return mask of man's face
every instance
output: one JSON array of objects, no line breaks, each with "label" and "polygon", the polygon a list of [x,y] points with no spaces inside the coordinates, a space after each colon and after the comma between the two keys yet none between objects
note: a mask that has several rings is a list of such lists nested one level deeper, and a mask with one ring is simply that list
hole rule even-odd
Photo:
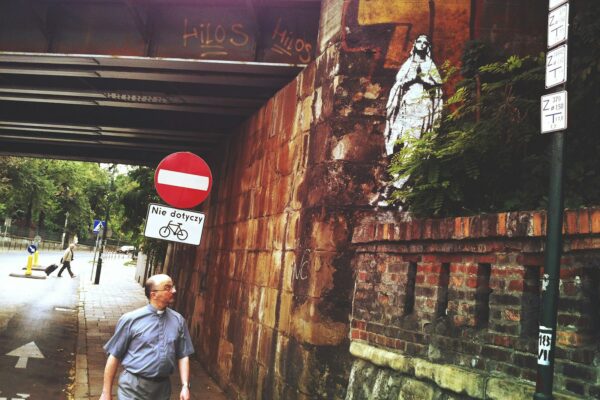
[{"label": "man's face", "polygon": [[165,306],[173,304],[175,300],[175,296],[176,290],[174,285],[171,279],[166,279],[157,283],[153,291],[155,296],[155,300],[160,304]]}]

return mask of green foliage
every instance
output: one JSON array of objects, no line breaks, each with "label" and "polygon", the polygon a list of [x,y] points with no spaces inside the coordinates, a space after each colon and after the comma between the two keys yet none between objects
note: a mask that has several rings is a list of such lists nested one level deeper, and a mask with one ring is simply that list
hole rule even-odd
[{"label": "green foliage", "polygon": [[154,176],[155,170],[147,167],[136,167],[129,171],[128,176],[122,178],[122,182],[119,186],[118,199],[122,208],[122,228],[131,234],[132,242],[143,248],[150,259],[163,260],[166,253],[167,242],[148,238],[142,236],[149,203],[161,203],[154,188]]},{"label": "green foliage", "polygon": [[[407,209],[419,216],[441,216],[545,208],[548,188],[548,150],[550,135],[540,135],[540,97],[544,92],[544,71],[545,55],[519,57],[514,55],[503,58],[497,57],[485,43],[471,41],[465,49],[461,74],[462,78],[454,94],[447,99],[441,127],[437,131],[425,133],[393,158],[389,171],[409,178],[403,188],[392,195],[405,204]],[[573,53],[569,79],[569,130],[566,137],[565,186],[565,206],[570,207],[600,204],[600,164],[598,160],[600,145],[598,130],[600,123],[599,103],[600,83],[600,15],[598,2],[591,2],[578,11],[571,35],[569,51]],[[451,79],[456,71],[446,64],[441,69],[446,79]]]},{"label": "green foliage", "polygon": [[67,212],[69,212],[67,231],[84,239],[90,235],[90,226],[92,221],[104,205],[102,200],[106,191],[109,175],[98,164],[44,159],[8,157],[0,157],[0,218],[11,217],[16,225],[26,228],[62,233]]}]

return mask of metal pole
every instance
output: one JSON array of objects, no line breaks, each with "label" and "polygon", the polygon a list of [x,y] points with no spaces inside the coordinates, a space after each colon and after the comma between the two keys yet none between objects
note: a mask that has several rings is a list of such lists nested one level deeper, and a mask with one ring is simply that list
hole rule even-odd
[{"label": "metal pole", "polygon": [[109,218],[109,207],[107,204],[107,210],[105,219],[105,223],[103,229],[101,242],[98,254],[98,260],[95,277],[94,284],[99,284],[102,266],[103,258],[102,260],[103,250],[106,243],[106,239],[107,229]]},{"label": "metal pole", "polygon": [[550,178],[550,194],[548,210],[548,216],[545,258],[545,268],[542,286],[542,305],[538,349],[538,365],[535,400],[552,400],[552,396],[556,334],[557,307],[559,295],[560,263],[562,248],[563,202],[563,171],[564,149],[564,132],[556,132],[552,134]]},{"label": "metal pole", "polygon": [[94,249],[94,253],[92,265],[90,280],[92,280],[94,275],[94,267],[96,262],[96,258],[100,236],[103,233],[99,232],[97,235]]},{"label": "metal pole", "polygon": [[69,212],[68,210],[65,214],[65,221],[63,231],[61,244],[61,248],[65,249],[65,240],[67,227],[69,214]]},{"label": "metal pole", "polygon": [[[565,140],[566,130],[551,133],[551,157],[549,191],[549,199],[547,221],[547,230],[543,279],[542,284],[542,298],[540,322],[538,340],[538,354],[536,388],[533,398],[535,400],[553,400],[553,386],[556,340],[557,314],[560,292],[559,288],[560,280],[560,265],[563,242],[563,187]],[[571,8],[567,22],[566,32],[572,23],[575,10]],[[570,66],[572,58],[572,52],[568,51],[566,63]],[[562,90],[567,91],[568,78],[565,74],[565,80],[562,86]],[[567,7],[572,6],[567,1]]]},{"label": "metal pole", "polygon": [[113,174],[115,165],[113,164],[110,168],[109,166],[110,180],[109,189],[107,195],[107,203],[105,223],[103,229],[103,234],[99,251],[98,260],[95,279],[93,284],[99,284],[103,259],[102,261],[103,250],[106,244],[107,229],[109,221],[110,203],[109,196],[110,198],[110,192],[113,190],[114,178]]}]

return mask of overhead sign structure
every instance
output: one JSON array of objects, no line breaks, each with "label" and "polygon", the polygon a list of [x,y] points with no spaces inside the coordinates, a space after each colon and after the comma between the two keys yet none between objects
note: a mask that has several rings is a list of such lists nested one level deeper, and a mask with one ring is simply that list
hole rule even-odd
[{"label": "overhead sign structure", "polygon": [[147,237],[188,244],[199,245],[201,239],[205,216],[203,213],[186,210],[177,209],[158,204],[150,204],[148,210],[144,235]]},{"label": "overhead sign structure", "polygon": [[156,170],[155,177],[155,187],[160,197],[168,204],[174,207],[181,208],[191,208],[199,204],[207,198],[210,192],[212,185],[212,176],[211,171],[208,165],[201,157],[189,152],[178,152],[165,157],[159,164]]},{"label": "overhead sign structure", "polygon": [[548,14],[548,26],[547,45],[549,49],[567,40],[568,38],[569,5],[570,4],[566,3]]},{"label": "overhead sign structure", "polygon": [[548,52],[546,59],[545,82],[546,89],[548,89],[565,83],[567,79],[567,56],[568,48],[567,43]]},{"label": "overhead sign structure", "polygon": [[93,232],[97,234],[98,233],[103,229],[106,224],[106,222],[101,220],[94,220],[93,227]]},{"label": "overhead sign structure", "polygon": [[541,97],[541,132],[546,133],[564,130],[567,128],[567,91],[563,91],[546,95]]}]

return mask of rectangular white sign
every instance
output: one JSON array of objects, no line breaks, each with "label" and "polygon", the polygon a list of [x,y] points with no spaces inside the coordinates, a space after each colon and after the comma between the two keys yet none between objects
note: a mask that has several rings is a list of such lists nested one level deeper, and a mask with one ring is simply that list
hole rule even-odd
[{"label": "rectangular white sign", "polygon": [[549,49],[567,40],[568,36],[569,8],[569,4],[567,3],[549,13],[548,20],[548,30],[547,45]]},{"label": "rectangular white sign", "polygon": [[550,354],[552,346],[552,334],[553,332],[551,328],[540,326],[539,328],[538,351],[538,365],[550,365]]},{"label": "rectangular white sign", "polygon": [[548,52],[546,57],[545,84],[546,89],[565,83],[567,79],[567,56],[568,48],[567,43]]},{"label": "rectangular white sign", "polygon": [[549,10],[552,10],[562,4],[566,2],[568,0],[549,0]]},{"label": "rectangular white sign", "polygon": [[181,243],[197,245],[200,243],[205,217],[203,213],[186,210],[177,209],[158,204],[150,204],[148,210],[144,235],[148,237],[170,241]]},{"label": "rectangular white sign", "polygon": [[541,132],[545,133],[563,130],[567,129],[567,92],[565,91],[545,95],[541,97]]},{"label": "rectangular white sign", "polygon": [[549,10],[552,10],[562,4],[566,2],[568,0],[549,0]]}]

